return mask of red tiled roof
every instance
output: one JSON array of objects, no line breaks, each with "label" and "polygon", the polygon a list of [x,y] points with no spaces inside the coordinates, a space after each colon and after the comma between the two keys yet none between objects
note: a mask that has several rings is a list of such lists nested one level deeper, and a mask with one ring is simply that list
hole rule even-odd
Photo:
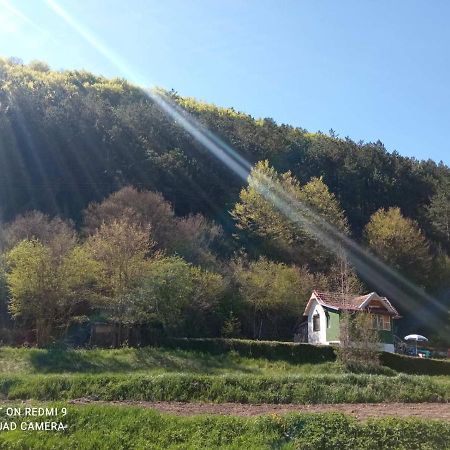
[{"label": "red tiled roof", "polygon": [[356,294],[352,294],[344,295],[340,293],[322,292],[314,291],[314,293],[319,302],[324,306],[327,306],[332,308],[352,310],[358,310],[360,305],[364,302],[368,295],[363,296],[359,296]]},{"label": "red tiled roof", "polygon": [[[322,306],[337,310],[356,311],[366,309],[365,303],[371,296],[376,296],[374,300],[381,300],[389,314],[399,318],[399,314],[386,297],[381,297],[377,294],[373,292],[365,295],[351,294],[346,295],[339,293],[321,292],[313,291],[313,294],[318,301]],[[307,307],[308,309],[309,301]]]}]

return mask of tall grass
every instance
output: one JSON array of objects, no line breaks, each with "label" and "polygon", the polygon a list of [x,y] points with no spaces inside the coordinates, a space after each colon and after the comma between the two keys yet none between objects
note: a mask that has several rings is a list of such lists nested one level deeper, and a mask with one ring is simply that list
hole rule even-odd
[{"label": "tall grass", "polygon": [[[262,375],[331,374],[342,373],[343,369],[334,360],[334,350],[329,347],[318,347],[302,344],[246,341],[232,339],[173,339],[167,343],[171,348],[152,347],[111,349],[89,349],[71,350],[58,348],[42,349],[32,349],[0,347],[0,373],[125,373],[130,372],[155,373],[179,372],[205,374],[249,374]],[[388,375],[400,372],[423,375],[450,375],[450,363],[443,360],[430,360],[383,353],[381,359],[384,366],[380,367],[378,373]]]},{"label": "tall grass", "polygon": [[312,363],[297,364],[292,362],[281,360],[273,360],[261,357],[242,356],[236,351],[230,351],[220,354],[190,350],[157,348],[153,347],[109,349],[93,349],[67,350],[58,348],[44,349],[35,349],[0,347],[0,373],[32,374],[47,373],[123,373],[131,372],[155,373],[179,372],[209,374],[256,374],[275,375],[309,373],[338,373],[343,370],[334,362]]},{"label": "tall grass", "polygon": [[57,400],[87,397],[104,400],[188,401],[232,402],[255,403],[316,403],[411,402],[450,402],[450,379],[443,377],[434,377],[399,375],[394,377],[356,374],[293,376],[213,375],[178,374],[174,373],[157,375],[125,374],[79,375],[25,375],[0,377],[0,395],[7,399],[24,399]]},{"label": "tall grass", "polygon": [[[126,450],[134,448],[145,449],[310,449],[333,450],[404,449],[450,449],[450,424],[439,421],[426,421],[415,419],[379,419],[360,424],[352,418],[341,414],[293,414],[284,416],[274,415],[252,418],[213,416],[176,417],[134,407],[112,406],[90,406],[70,406],[67,416],[61,420],[68,426],[66,432],[32,432],[26,431],[0,432],[0,449],[66,449],[101,450],[105,449]],[[4,420],[6,415],[0,413],[0,419]]]}]

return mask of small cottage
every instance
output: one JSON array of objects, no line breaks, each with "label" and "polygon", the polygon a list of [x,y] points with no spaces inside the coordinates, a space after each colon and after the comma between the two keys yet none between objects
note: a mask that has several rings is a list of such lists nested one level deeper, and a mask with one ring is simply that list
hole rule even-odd
[{"label": "small cottage", "polygon": [[307,342],[313,344],[329,345],[332,344],[339,344],[340,324],[340,316],[342,312],[356,313],[361,312],[366,312],[373,315],[373,327],[378,329],[381,349],[387,352],[394,352],[394,344],[393,321],[400,317],[397,311],[386,297],[381,297],[375,292],[364,295],[345,295],[338,293],[332,293],[313,291],[305,309],[304,314],[307,318],[305,325],[307,332]]}]

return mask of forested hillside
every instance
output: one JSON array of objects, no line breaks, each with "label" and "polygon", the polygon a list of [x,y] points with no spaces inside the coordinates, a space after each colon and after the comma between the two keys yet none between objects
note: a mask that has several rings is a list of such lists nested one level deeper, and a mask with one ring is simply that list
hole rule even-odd
[{"label": "forested hillside", "polygon": [[[73,285],[55,288],[55,303],[67,290],[67,302],[78,288],[76,308],[69,312],[63,302],[55,313],[55,327],[62,330],[75,316],[88,316],[105,309],[117,323],[134,323],[147,312],[147,323],[156,320],[168,335],[185,335],[196,330],[202,335],[240,335],[289,339],[292,335],[311,288],[336,289],[339,263],[316,240],[282,222],[246,183],[234,174],[176,123],[145,93],[121,79],[107,79],[82,71],[55,72],[39,61],[26,66],[17,61],[0,60],[0,218],[3,223],[1,242],[4,258],[3,309],[8,302],[15,318],[35,329],[36,311],[28,311],[22,277],[48,259],[48,276],[53,279],[62,259],[68,267],[89,268],[98,279],[80,279],[72,272]],[[261,173],[282,184],[347,235],[362,243],[417,285],[425,288],[448,308],[450,281],[450,168],[441,163],[414,160],[387,150],[381,142],[364,143],[330,134],[314,133],[267,119],[256,119],[243,113],[184,98],[171,91],[165,94],[254,165],[251,178]],[[105,286],[105,279],[116,273],[110,245],[119,245],[125,234],[135,245],[131,255],[134,266],[131,285]],[[181,286],[173,286],[181,303],[163,311],[152,305],[151,314],[144,307],[142,298],[174,298],[161,290],[167,273],[172,273]],[[352,271],[348,278],[353,290],[378,289]],[[123,300],[129,294],[140,298],[134,311],[124,312]],[[33,269],[23,265],[32,256],[40,263]],[[444,340],[449,329],[430,330]],[[86,295],[87,287],[98,283],[99,289]],[[121,300],[104,308],[105,298],[114,299]],[[150,277],[160,285],[135,281]],[[175,309],[185,322],[170,323],[176,318]],[[197,303],[188,304],[193,292]],[[60,273],[62,285],[68,274]],[[54,236],[62,236],[57,245]],[[51,299],[47,292],[42,298]]]}]

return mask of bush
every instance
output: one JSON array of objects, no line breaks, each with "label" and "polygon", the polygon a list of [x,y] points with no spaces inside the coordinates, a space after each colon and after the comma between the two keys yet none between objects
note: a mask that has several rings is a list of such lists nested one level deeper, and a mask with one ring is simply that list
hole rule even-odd
[{"label": "bush", "polygon": [[410,374],[427,375],[450,375],[450,361],[431,359],[412,357],[397,354],[387,353],[383,352],[380,358],[382,364],[396,371]]},{"label": "bush", "polygon": [[245,340],[237,339],[222,339],[218,338],[204,339],[169,338],[159,341],[157,345],[167,348],[176,348],[186,350],[191,350],[216,354],[222,354],[231,351],[233,351],[244,357],[257,358],[263,358],[274,361],[280,360],[298,364],[309,363],[319,363],[335,361],[336,357],[334,349],[329,346],[319,346],[286,342]]},{"label": "bush", "polygon": [[[336,349],[330,346],[320,346],[287,342],[213,338],[207,339],[169,338],[158,341],[156,345],[167,348],[176,348],[186,350],[191,350],[214,354],[222,354],[230,351],[234,351],[243,357],[258,358],[263,358],[274,361],[284,361],[295,364],[332,362],[336,360]],[[392,353],[382,352],[380,356],[380,361],[383,366],[398,372],[421,375],[450,375],[450,362],[442,360],[415,358]],[[371,373],[388,373],[382,368],[371,368]]]},{"label": "bush", "polygon": [[340,344],[336,350],[339,363],[347,370],[353,372],[360,372],[375,373],[379,371],[380,362],[379,359],[379,342],[378,333],[372,326],[373,318],[371,314],[364,313],[360,313],[355,316],[343,312],[340,319]]}]

